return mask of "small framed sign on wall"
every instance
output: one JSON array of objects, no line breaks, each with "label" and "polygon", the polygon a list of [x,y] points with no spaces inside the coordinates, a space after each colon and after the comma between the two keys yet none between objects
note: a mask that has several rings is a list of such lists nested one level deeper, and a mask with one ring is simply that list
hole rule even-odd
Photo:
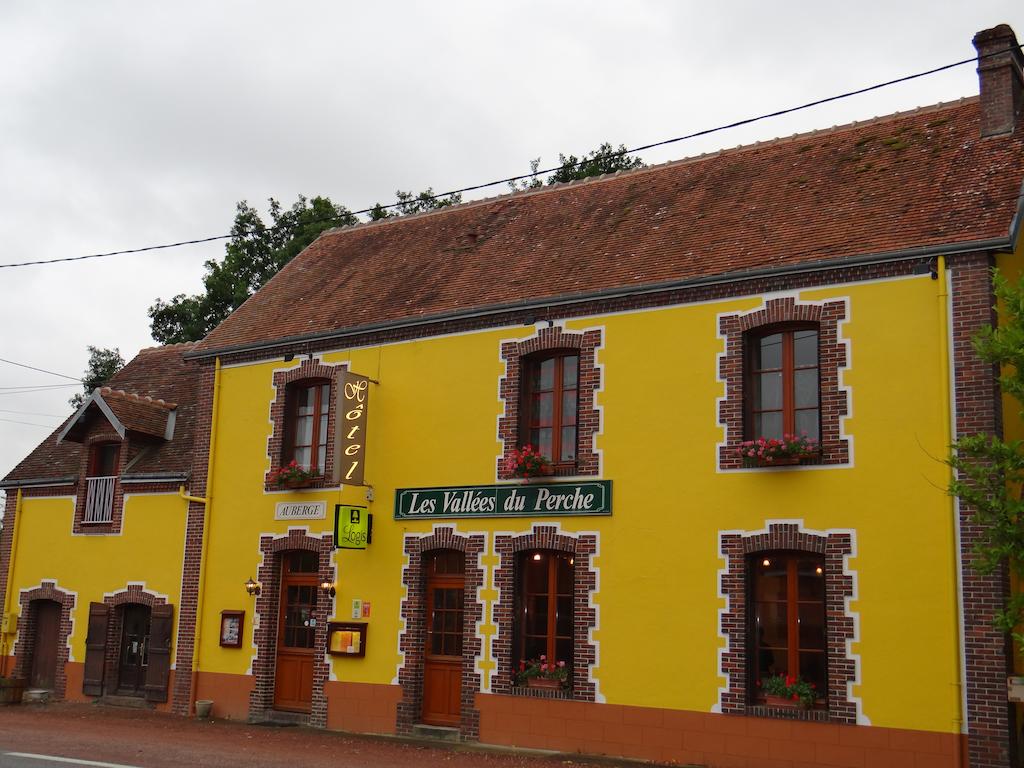
[{"label": "small framed sign on wall", "polygon": [[243,627],[244,623],[244,610],[223,610],[221,614],[220,637],[220,646],[224,647],[235,648],[241,647]]}]

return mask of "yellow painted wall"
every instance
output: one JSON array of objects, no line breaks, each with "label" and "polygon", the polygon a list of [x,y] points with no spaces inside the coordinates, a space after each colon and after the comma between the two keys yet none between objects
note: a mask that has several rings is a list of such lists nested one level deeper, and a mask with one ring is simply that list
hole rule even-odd
[{"label": "yellow painted wall", "polygon": [[[859,617],[862,685],[853,687],[873,725],[949,732],[957,730],[957,636],[950,499],[944,493],[948,473],[941,461],[948,443],[939,283],[926,276],[800,292],[800,300],[849,299],[849,315],[839,332],[851,344],[842,382],[851,388],[851,412],[844,429],[852,439],[853,467],[716,473],[716,446],[724,437],[715,412],[724,387],[717,379],[718,315],[760,307],[760,299],[733,300],[568,321],[569,330],[603,326],[604,388],[596,397],[605,417],[597,447],[603,452],[603,478],[613,480],[613,517],[538,519],[568,531],[598,531],[599,664],[593,672],[608,703],[710,711],[718,696],[719,613],[725,602],[718,597],[719,531],[763,529],[769,520],[802,520],[806,528],[853,530],[857,551],[849,566],[857,575],[858,598],[850,607]],[[331,660],[339,680],[390,684],[397,675],[403,534],[430,531],[432,522],[393,521],[394,488],[494,483],[498,443],[500,341],[531,336],[533,327],[514,327],[327,354],[326,362],[350,361],[354,371],[381,380],[371,389],[366,480],[376,489],[374,540],[367,552],[336,551],[339,585],[335,617],[347,620],[352,598],[372,601],[367,658]],[[364,503],[363,488],[264,493],[273,371],[299,365],[280,361],[223,368],[200,662],[203,671],[245,674],[256,654],[252,642],[252,601],[241,586],[259,568],[259,534],[282,534],[298,523],[274,522],[274,503],[284,500],[327,501],[329,520],[309,522],[311,533],[330,531],[333,503]],[[486,622],[493,606],[493,532],[529,530],[529,519],[435,520],[464,532],[487,532]],[[217,634],[221,609],[246,609],[244,648],[220,649]]]},{"label": "yellow painted wall", "polygon": [[146,590],[162,595],[175,606],[175,638],[180,596],[186,508],[186,503],[172,493],[125,496],[121,535],[73,535],[74,499],[70,497],[27,498],[23,501],[14,569],[11,611],[18,611],[19,590],[37,587],[42,580],[54,580],[58,588],[77,593],[71,638],[71,661],[84,662],[90,602],[103,602],[103,595],[124,590],[129,582],[143,582]]}]

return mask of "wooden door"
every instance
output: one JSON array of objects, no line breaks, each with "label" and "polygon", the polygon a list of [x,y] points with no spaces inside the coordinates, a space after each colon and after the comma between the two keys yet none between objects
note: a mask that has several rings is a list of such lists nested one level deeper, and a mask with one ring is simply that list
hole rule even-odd
[{"label": "wooden door", "polygon": [[54,690],[57,661],[57,649],[61,607],[57,602],[46,600],[33,601],[35,616],[35,631],[30,682],[30,688]]},{"label": "wooden door", "polygon": [[425,608],[426,643],[424,659],[423,702],[422,719],[424,723],[448,726],[458,726],[461,718],[461,687],[462,669],[464,590],[464,554],[453,550],[440,550],[425,554],[426,589]]},{"label": "wooden door", "polygon": [[312,552],[299,551],[287,553],[283,556],[278,627],[274,709],[309,713],[312,699],[316,603],[319,586],[318,554]]},{"label": "wooden door", "polygon": [[118,693],[122,695],[142,695],[146,676],[151,612],[148,606],[136,604],[127,604],[123,606],[122,623],[122,637],[119,661]]}]

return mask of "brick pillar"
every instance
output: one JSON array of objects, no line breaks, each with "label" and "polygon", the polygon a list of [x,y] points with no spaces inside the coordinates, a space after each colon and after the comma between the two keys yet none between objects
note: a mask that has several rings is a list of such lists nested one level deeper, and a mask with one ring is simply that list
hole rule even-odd
[{"label": "brick pillar", "polygon": [[[205,507],[202,503],[189,502],[187,515],[180,601],[178,617],[172,711],[178,714],[189,715],[189,702],[191,694],[192,663],[197,622],[200,565],[205,514]],[[210,442],[213,398],[214,368],[212,361],[204,361],[198,384],[198,400],[195,410],[193,456],[189,495],[205,498],[207,487],[207,467]]]},{"label": "brick pillar", "polygon": [[[974,522],[972,508],[960,504],[960,544],[964,634],[969,762],[971,768],[1003,768],[1009,765],[1014,748],[1013,719],[1006,692],[1006,678],[1012,669],[1012,651],[1008,636],[993,625],[994,612],[1003,606],[1008,593],[1007,573],[980,574],[972,565],[977,560],[973,550],[984,530]],[[960,437],[977,434],[1003,434],[997,369],[979,358],[971,343],[979,328],[996,322],[991,278],[992,258],[980,253],[957,257],[952,264],[952,350],[955,378],[956,435]]]},{"label": "brick pillar", "polygon": [[978,69],[980,83],[981,137],[1004,135],[1013,133],[1024,102],[1024,77],[1022,71],[1024,60],[1013,30],[1005,23],[993,28],[978,32],[972,41],[979,54]]}]

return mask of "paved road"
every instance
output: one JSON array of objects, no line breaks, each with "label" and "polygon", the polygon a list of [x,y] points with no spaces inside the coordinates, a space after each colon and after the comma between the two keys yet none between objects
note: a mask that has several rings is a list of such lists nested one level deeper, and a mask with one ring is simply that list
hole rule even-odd
[{"label": "paved road", "polygon": [[218,768],[407,768],[564,768],[604,768],[621,763],[604,760],[594,761],[567,755],[552,756],[463,749],[383,738],[363,737],[305,728],[271,728],[226,721],[201,721],[148,711],[103,707],[91,704],[52,704],[44,706],[0,707],[0,768],[181,768],[185,766],[211,766]]}]

